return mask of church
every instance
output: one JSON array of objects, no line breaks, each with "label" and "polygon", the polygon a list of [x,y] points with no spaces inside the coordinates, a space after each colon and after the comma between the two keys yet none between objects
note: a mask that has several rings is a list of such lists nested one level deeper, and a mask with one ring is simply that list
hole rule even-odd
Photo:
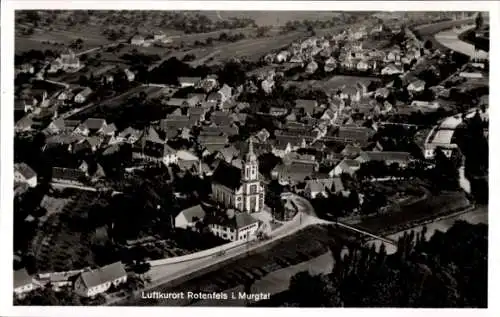
[{"label": "church", "polygon": [[229,208],[233,208],[237,210],[249,213],[261,211],[264,205],[264,188],[261,182],[258,167],[258,162],[257,157],[254,152],[252,140],[250,138],[248,152],[244,157],[241,168],[239,168],[224,161],[221,161],[215,170],[212,177],[212,194],[214,199],[218,202]]}]

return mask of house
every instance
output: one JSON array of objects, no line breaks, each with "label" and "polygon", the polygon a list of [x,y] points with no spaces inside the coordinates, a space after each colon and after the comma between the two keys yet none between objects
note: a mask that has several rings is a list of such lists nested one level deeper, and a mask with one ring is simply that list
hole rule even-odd
[{"label": "house", "polygon": [[327,197],[329,194],[333,184],[333,178],[329,178],[327,179],[320,179],[306,180],[306,184],[304,189],[304,193],[308,198],[313,199],[320,195]]},{"label": "house", "polygon": [[23,297],[25,294],[30,292],[36,288],[36,283],[35,285],[32,277],[28,275],[27,271],[23,268],[24,269],[16,270],[14,272],[14,279],[13,288],[14,294],[18,297]]},{"label": "house", "polygon": [[399,166],[403,167],[407,166],[411,158],[410,153],[406,152],[376,151],[362,151],[356,159],[359,163],[364,163],[372,161],[383,161],[386,165],[390,165],[396,162]]},{"label": "house", "polygon": [[288,110],[286,108],[272,107],[269,110],[269,114],[273,116],[282,116],[287,114],[288,112]]},{"label": "house", "polygon": [[49,134],[56,134],[61,132],[65,130],[66,127],[65,120],[61,117],[51,122],[43,131]]},{"label": "house", "polygon": [[201,80],[201,78],[199,77],[179,77],[178,80],[181,87],[182,88],[189,87],[193,87],[197,85]]},{"label": "house", "polygon": [[300,148],[305,148],[307,144],[304,138],[299,136],[278,135],[272,145],[272,153],[279,157],[283,157],[289,153],[296,150]]},{"label": "house", "polygon": [[143,45],[145,42],[145,38],[142,36],[137,34],[131,38],[130,43],[133,45]]},{"label": "house", "polygon": [[76,95],[74,99],[76,103],[82,104],[83,103],[87,101],[89,97],[93,92],[89,87],[87,87],[85,88],[77,94]]},{"label": "house", "polygon": [[81,169],[58,167],[52,167],[52,181],[54,182],[74,184],[80,184],[86,180],[87,180],[88,174],[85,167],[81,165]]},{"label": "house", "polygon": [[37,186],[37,175],[35,171],[29,166],[25,163],[18,163],[14,164],[14,183],[24,183],[33,188]]},{"label": "house", "polygon": [[307,178],[312,178],[315,174],[319,164],[315,161],[309,162],[292,160],[288,161],[285,160],[283,163],[278,165],[272,170],[271,175],[273,178],[278,180],[280,184],[287,185],[285,184],[293,185],[302,182]]},{"label": "house", "polygon": [[16,75],[20,73],[25,73],[34,74],[35,70],[34,66],[32,64],[26,63],[25,63],[16,68]]},{"label": "house", "polygon": [[79,275],[75,282],[75,291],[78,295],[86,297],[92,297],[108,290],[112,285],[117,286],[127,281],[127,274],[123,265],[121,262],[116,262],[100,268],[100,269],[83,272]]},{"label": "house", "polygon": [[124,142],[132,144],[136,142],[139,138],[141,134],[141,131],[139,130],[134,129],[130,127],[127,127],[127,128],[120,132],[113,140],[114,141],[109,143],[117,143]]},{"label": "house", "polygon": [[395,65],[393,64],[389,64],[381,70],[381,74],[384,75],[389,75],[402,74],[403,72],[403,70]]},{"label": "house", "polygon": [[378,88],[375,92],[375,97],[378,98],[386,99],[388,98],[390,94],[390,90],[388,88],[382,87],[383,88]]},{"label": "house", "polygon": [[61,101],[65,102],[63,101],[73,100],[75,96],[74,92],[71,90],[62,90],[57,96],[57,100]]},{"label": "house", "polygon": [[218,83],[217,78],[213,76],[207,76],[207,77],[203,79],[196,84],[196,88],[198,88],[202,89],[207,93],[211,91],[217,87]]},{"label": "house", "polygon": [[362,60],[360,60],[356,65],[356,69],[360,71],[366,71],[368,70],[370,66],[369,65],[366,61]]},{"label": "house", "polygon": [[221,103],[223,103],[231,98],[232,94],[232,88],[226,84],[224,84],[218,91],[218,93],[221,97]]},{"label": "house", "polygon": [[304,63],[303,59],[298,55],[294,55],[290,60],[289,63],[293,65],[294,66],[303,67]]},{"label": "house", "polygon": [[257,157],[254,152],[253,147],[253,143],[250,139],[249,144],[248,152],[245,156],[241,169],[221,161],[213,173],[212,180],[212,194],[214,199],[227,207],[247,212],[259,212],[264,206],[264,186],[261,184]]},{"label": "house", "polygon": [[330,171],[329,174],[330,177],[339,176],[344,173],[346,173],[350,175],[353,175],[360,167],[360,162],[356,160],[350,159],[345,159],[338,163],[335,167],[335,168]]},{"label": "house", "polygon": [[318,104],[316,100],[315,100],[296,99],[298,100],[295,100],[295,109],[296,109],[304,114],[307,114],[312,115],[315,113],[316,109],[318,106]]},{"label": "house", "polygon": [[26,115],[16,122],[15,127],[15,132],[17,133],[26,132],[32,130],[33,125],[34,123],[32,117],[28,115]]},{"label": "house", "polygon": [[273,90],[275,83],[276,82],[272,79],[266,79],[261,82],[261,87],[263,91],[267,94],[270,94]]},{"label": "house", "polygon": [[308,74],[312,74],[318,69],[318,65],[314,60],[310,62],[309,62],[306,67],[305,72]]},{"label": "house", "polygon": [[109,132],[107,129],[108,125],[105,119],[99,118],[88,118],[83,124],[89,131],[90,133],[95,134],[104,134],[104,132],[106,132],[110,133],[110,131],[116,130],[116,127],[113,128],[114,124],[111,125]]},{"label": "house", "polygon": [[286,62],[287,59],[290,53],[288,51],[284,50],[277,54],[275,59],[277,63],[281,63]]},{"label": "house", "polygon": [[194,167],[194,166],[198,166],[200,162],[200,160],[197,156],[190,152],[185,150],[178,150],[176,154],[178,159],[177,164],[181,170],[188,170]]},{"label": "house", "polygon": [[259,221],[246,212],[238,212],[230,209],[223,215],[216,215],[208,219],[208,226],[212,234],[226,240],[234,242],[235,241],[248,241],[254,238],[259,228]]},{"label": "house", "polygon": [[366,144],[370,139],[373,136],[374,132],[372,129],[364,127],[352,126],[341,126],[339,127],[334,127],[327,133],[326,139],[330,139],[346,143],[356,143],[362,145]]},{"label": "house", "polygon": [[98,130],[98,134],[105,136],[114,136],[117,130],[116,125],[113,123],[109,124],[103,125],[103,127]]},{"label": "house", "polygon": [[413,93],[418,93],[424,91],[426,83],[422,80],[416,80],[412,82],[407,86],[407,88],[408,92]]},{"label": "house", "polygon": [[[66,53],[62,53],[59,58],[55,60],[54,66],[59,69],[61,69],[65,71],[74,71],[80,69],[83,65],[81,64],[79,59],[72,50],[68,50]],[[51,65],[52,69],[53,65]]]},{"label": "house", "polygon": [[186,229],[194,227],[198,221],[204,220],[206,214],[202,206],[198,204],[198,205],[182,210],[175,218],[174,222],[175,224],[175,228],[179,228]]},{"label": "house", "polygon": [[440,106],[439,102],[437,101],[427,101],[413,100],[411,104],[411,107],[420,108],[434,109],[438,109]]},{"label": "house", "polygon": [[161,139],[156,131],[152,127],[148,127],[143,133],[135,144],[132,150],[132,157],[145,160],[159,163],[161,162],[167,166],[171,164],[176,164],[178,159],[177,152],[168,145],[165,141]]},{"label": "house", "polygon": [[19,98],[21,99],[16,98],[14,104],[14,110],[18,112],[24,112],[26,113],[34,110],[34,108],[38,102],[35,98],[23,97],[25,98]]},{"label": "house", "polygon": [[330,57],[325,61],[324,70],[326,72],[331,72],[336,68],[337,64],[337,62],[334,57]]},{"label": "house", "polygon": [[130,70],[127,68],[123,70],[125,71],[124,72],[126,77],[129,82],[131,82],[135,80],[135,73]]}]

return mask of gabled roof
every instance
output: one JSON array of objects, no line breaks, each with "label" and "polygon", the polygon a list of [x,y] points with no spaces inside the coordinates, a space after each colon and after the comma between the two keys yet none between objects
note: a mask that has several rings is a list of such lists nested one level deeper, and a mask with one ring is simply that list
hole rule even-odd
[{"label": "gabled roof", "polygon": [[16,163],[14,166],[15,171],[21,174],[24,178],[29,179],[36,176],[37,175],[36,173],[30,166],[23,162],[24,163]]},{"label": "gabled roof", "polygon": [[315,108],[319,105],[318,104],[316,100],[308,100],[302,99],[298,99],[296,100],[295,101],[295,107],[304,109],[305,112],[310,114],[314,113]]},{"label": "gabled roof", "polygon": [[95,270],[81,273],[80,277],[81,277],[84,284],[87,288],[91,288],[105,283],[110,282],[127,275],[123,265],[121,262],[117,262],[108,265]]},{"label": "gabled roof", "polygon": [[305,189],[310,191],[313,192],[320,192],[332,189],[333,179],[329,178],[327,179],[321,179],[307,180],[306,183]]},{"label": "gabled roof", "polygon": [[127,137],[134,136],[138,137],[140,134],[142,132],[136,129],[131,128],[133,127],[128,127],[122,131],[117,135],[120,137]]},{"label": "gabled roof", "polygon": [[105,126],[106,124],[106,120],[101,118],[88,118],[83,124],[90,130],[99,130]]},{"label": "gabled roof", "polygon": [[14,271],[14,289],[20,287],[24,286],[28,284],[32,283],[32,277],[28,275],[28,274],[25,268],[18,270]]},{"label": "gabled roof", "polygon": [[18,128],[29,128],[33,125],[33,121],[31,117],[31,116],[26,115],[16,122],[15,126]]},{"label": "gabled roof", "polygon": [[178,77],[178,81],[181,83],[185,83],[196,84],[201,81],[201,77]]},{"label": "gabled roof", "polygon": [[206,213],[205,212],[200,204],[199,204],[192,207],[182,210],[179,214],[183,214],[183,215],[189,223],[193,222],[195,217],[199,220],[201,220],[205,217]]},{"label": "gabled roof", "polygon": [[169,106],[181,106],[188,103],[188,100],[185,98],[171,98],[165,103]]},{"label": "gabled roof", "polygon": [[114,123],[110,123],[112,124],[106,125],[107,126],[103,129],[102,133],[106,134],[116,132],[117,129]]},{"label": "gabled roof", "polygon": [[342,164],[352,168],[359,168],[360,166],[360,162],[356,160],[350,159],[344,159],[338,164]]},{"label": "gabled roof", "polygon": [[411,156],[410,153],[406,152],[402,152],[382,151],[383,152],[375,151],[364,151],[360,153],[360,157],[365,160],[368,161],[394,161],[405,162],[409,161]]},{"label": "gabled roof", "polygon": [[225,214],[211,217],[208,221],[209,223],[214,224],[220,225],[224,227],[228,227],[238,229],[257,223],[258,223],[258,220],[249,214],[245,212],[235,213],[233,217],[229,217]]},{"label": "gabled roof", "polygon": [[87,97],[94,91],[88,87],[85,88],[78,93],[77,95],[79,95],[83,97]]},{"label": "gabled roof", "polygon": [[86,175],[84,172],[78,169],[68,168],[57,167],[53,167],[52,170],[52,178],[55,179],[62,179],[76,181],[80,181],[82,177],[85,177]]}]

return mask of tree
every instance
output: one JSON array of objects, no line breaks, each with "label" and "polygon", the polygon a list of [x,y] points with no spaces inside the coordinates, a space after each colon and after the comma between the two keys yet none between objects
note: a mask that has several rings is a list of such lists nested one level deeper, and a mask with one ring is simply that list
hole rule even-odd
[{"label": "tree", "polygon": [[431,41],[430,40],[426,40],[428,41],[425,41],[424,46],[425,49],[430,50],[433,48],[433,45]]},{"label": "tree", "polygon": [[147,281],[147,279],[140,275],[136,274],[132,274],[127,277],[127,280],[124,286],[124,288],[130,292],[133,292],[144,287]]},{"label": "tree", "polygon": [[483,13],[479,12],[476,17],[475,20],[475,26],[476,30],[480,30],[483,26],[484,21],[483,20],[482,14]]},{"label": "tree", "polygon": [[337,289],[334,288],[327,275],[311,275],[308,271],[298,273],[291,278],[289,290],[291,300],[296,303],[298,307],[338,307],[342,305]]}]

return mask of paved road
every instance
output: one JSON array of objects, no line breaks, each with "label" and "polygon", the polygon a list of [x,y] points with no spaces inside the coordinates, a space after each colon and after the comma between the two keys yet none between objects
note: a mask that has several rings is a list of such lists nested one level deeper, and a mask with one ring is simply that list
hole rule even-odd
[{"label": "paved road", "polygon": [[482,59],[489,59],[489,54],[482,50],[476,50],[474,45],[461,41],[458,37],[460,34],[474,28],[474,26],[467,26],[466,28],[459,30],[447,30],[436,34],[435,36],[436,40],[440,42],[443,45],[454,51],[456,51],[466,55],[470,57],[476,57]]}]

